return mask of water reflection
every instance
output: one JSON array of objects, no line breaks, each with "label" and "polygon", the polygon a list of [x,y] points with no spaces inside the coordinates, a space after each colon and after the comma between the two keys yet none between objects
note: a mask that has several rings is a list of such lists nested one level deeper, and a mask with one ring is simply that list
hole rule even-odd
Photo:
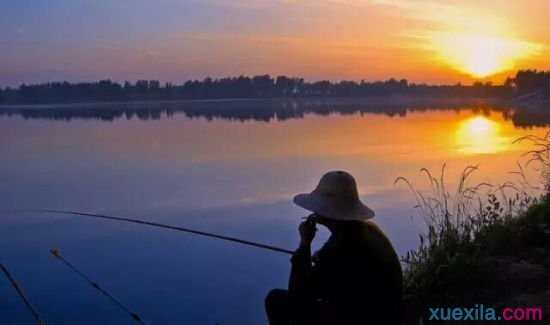
[{"label": "water reflection", "polygon": [[483,116],[475,116],[462,121],[456,129],[456,143],[462,153],[469,154],[484,154],[501,152],[506,150],[512,140],[501,135],[501,124]]},{"label": "water reflection", "polygon": [[41,119],[70,121],[74,119],[91,119],[105,121],[113,121],[119,119],[159,120],[172,118],[177,114],[182,114],[190,119],[201,118],[211,121],[218,119],[234,121],[283,121],[293,119],[302,119],[307,114],[326,116],[333,114],[345,115],[373,113],[394,117],[405,117],[412,112],[423,112],[441,110],[452,110],[456,111],[469,110],[487,115],[492,111],[498,111],[506,121],[511,120],[516,127],[550,126],[550,111],[541,107],[517,108],[504,105],[497,106],[484,103],[476,103],[457,101],[452,101],[443,105],[437,102],[424,100],[416,102],[399,103],[398,101],[392,103],[360,100],[361,99],[325,99],[319,100],[303,99],[285,100],[241,100],[186,102],[156,102],[99,104],[24,106],[0,107],[0,116],[20,116],[26,119]]},{"label": "water reflection", "polygon": [[[541,128],[523,129],[517,125],[545,125],[545,111],[467,105],[443,106],[432,105],[392,106],[352,103],[235,101],[231,102],[180,104],[150,103],[141,105],[22,108],[0,109],[0,157],[0,210],[23,208],[68,209],[142,218],[220,233],[289,248],[296,246],[296,227],[305,213],[291,204],[293,194],[310,190],[326,170],[345,169],[357,177],[362,198],[377,212],[376,222],[387,232],[400,254],[417,245],[418,235],[424,224],[422,219],[412,218],[414,201],[406,189],[394,186],[395,177],[402,176],[422,185],[419,169],[425,167],[436,172],[447,161],[446,175],[451,189],[465,165],[479,164],[481,170],[472,181],[503,182],[509,179],[519,156],[526,148],[524,144],[510,145],[511,140],[527,134],[543,135],[547,130]],[[144,314],[151,324],[265,324],[263,300],[269,288],[284,286],[287,280],[288,258],[193,237],[126,225],[30,215],[24,218],[13,216],[0,218],[0,255],[25,277],[20,280],[25,283],[51,323],[92,324],[121,324],[127,317],[107,305],[102,312],[94,312],[106,305],[77,280],[71,281],[48,254],[47,248],[58,246],[75,258],[75,262]],[[0,324],[24,323],[23,313],[12,312],[21,302],[13,300],[5,309],[0,303]],[[121,266],[132,272],[120,272]],[[47,281],[39,274],[49,274]]]}]

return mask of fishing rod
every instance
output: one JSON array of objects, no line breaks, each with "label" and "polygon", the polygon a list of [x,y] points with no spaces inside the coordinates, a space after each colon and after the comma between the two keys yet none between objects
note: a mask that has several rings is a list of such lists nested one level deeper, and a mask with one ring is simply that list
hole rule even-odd
[{"label": "fishing rod", "polygon": [[93,287],[101,293],[108,298],[121,309],[127,313],[137,322],[141,324],[146,324],[137,313],[133,312],[121,302],[101,287],[96,282],[91,279],[85,274],[78,269],[61,255],[58,249],[50,249],[50,253],[56,258],[66,265],[69,268],[76,273]]},{"label": "fishing rod", "polygon": [[42,209],[30,209],[26,210],[16,210],[19,212],[31,212],[50,213],[71,215],[88,217],[92,218],[112,220],[150,226],[178,231],[185,232],[202,236],[224,240],[242,244],[255,247],[292,255],[294,252],[290,250],[270,245],[254,242],[233,237],[206,232],[183,227],[170,225],[149,221],[131,218],[121,217],[73,211]]},{"label": "fishing rod", "polygon": [[15,279],[4,265],[0,263],[0,269],[4,274],[10,283],[23,301],[25,305],[32,315],[38,325],[44,325],[45,323],[39,314],[30,302],[28,298],[26,296],[21,287],[17,282]]}]

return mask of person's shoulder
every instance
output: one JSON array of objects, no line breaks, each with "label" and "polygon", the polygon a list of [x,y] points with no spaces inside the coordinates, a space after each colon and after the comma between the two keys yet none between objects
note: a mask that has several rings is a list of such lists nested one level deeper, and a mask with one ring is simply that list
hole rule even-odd
[{"label": "person's shoulder", "polygon": [[393,246],[389,239],[379,226],[375,223],[369,220],[364,222],[362,234],[362,240],[370,247],[375,247],[379,249],[388,250],[393,250]]},{"label": "person's shoulder", "polygon": [[385,236],[383,231],[381,229],[376,223],[370,220],[368,220],[361,223],[364,231],[368,233],[374,233],[379,234]]},{"label": "person's shoulder", "polygon": [[367,221],[363,221],[362,224],[366,227],[379,229],[378,225],[373,221],[371,220],[365,220]]}]

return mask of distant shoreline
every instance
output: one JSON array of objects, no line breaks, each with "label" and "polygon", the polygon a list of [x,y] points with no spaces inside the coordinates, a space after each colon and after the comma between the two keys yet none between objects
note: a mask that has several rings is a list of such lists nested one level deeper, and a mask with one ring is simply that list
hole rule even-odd
[{"label": "distant shoreline", "polygon": [[550,103],[550,72],[533,70],[519,70],[514,77],[510,77],[501,85],[478,81],[470,85],[455,84],[437,85],[411,83],[405,79],[392,78],[382,81],[360,81],[344,80],[333,82],[328,80],[310,81],[297,77],[263,75],[228,77],[215,79],[207,77],[203,80],[188,80],[181,84],[166,83],[162,86],[159,80],[139,80],[134,83],[126,81],[122,83],[114,82],[108,79],[91,82],[70,83],[66,81],[27,85],[23,84],[17,88],[0,88],[0,109],[20,109],[76,107],[107,106],[121,105],[126,107],[149,106],[153,103],[174,104],[236,102],[258,102],[281,101],[306,102],[316,101],[321,102],[357,103],[363,105],[446,105],[450,104],[479,105],[489,104],[522,106],[545,105]]},{"label": "distant shoreline", "polygon": [[[519,104],[512,99],[472,97],[460,98],[446,98],[431,96],[424,97],[416,96],[398,96],[374,97],[283,97],[261,98],[235,98],[201,99],[150,100],[120,101],[92,101],[65,103],[67,102],[42,104],[0,104],[0,110],[37,109],[47,109],[97,108],[118,106],[122,108],[137,108],[142,107],[150,109],[152,105],[154,106],[202,103],[232,103],[241,102],[246,103],[285,102],[308,103],[345,104],[378,105],[384,106],[387,105],[439,105],[443,104],[452,105],[510,105]],[[540,104],[550,104],[550,101],[541,101]]]},{"label": "distant shoreline", "polygon": [[100,106],[123,105],[129,105],[127,106],[136,105],[159,104],[171,104],[201,102],[227,102],[244,101],[248,102],[253,101],[260,101],[273,100],[271,99],[245,98],[225,98],[223,99],[195,99],[197,100],[190,99],[162,100],[153,99],[149,100],[109,101],[96,101],[74,102],[67,102],[42,104],[0,104],[0,109],[14,109],[37,108],[75,108],[79,107],[86,108],[93,106],[95,107]]}]

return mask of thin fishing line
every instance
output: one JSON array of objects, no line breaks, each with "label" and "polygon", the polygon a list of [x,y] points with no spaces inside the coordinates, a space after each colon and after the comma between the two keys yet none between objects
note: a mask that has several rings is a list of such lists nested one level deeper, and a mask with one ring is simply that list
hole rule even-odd
[{"label": "thin fishing line", "polygon": [[28,298],[26,296],[21,287],[17,282],[15,279],[4,265],[0,263],[0,269],[5,275],[8,280],[23,301],[28,310],[30,311],[37,324],[42,325],[46,324],[45,323],[39,314],[30,302]]},{"label": "thin fishing line", "polygon": [[119,221],[138,224],[161,228],[190,233],[202,236],[224,240],[260,248],[292,255],[294,252],[290,250],[281,248],[275,246],[254,242],[233,237],[206,232],[183,227],[168,225],[165,224],[137,219],[89,213],[73,211],[42,209],[26,209],[24,210],[15,210],[18,212],[34,212],[47,213],[64,214],[111,220]]},{"label": "thin fishing line", "polygon": [[50,249],[50,253],[86,281],[93,287],[111,300],[115,304],[121,309],[127,313],[137,322],[141,324],[145,324],[145,323],[138,314],[132,311],[116,298],[101,287],[98,283],[94,281],[85,274],[78,269],[71,263],[62,256],[61,255],[58,249]]}]

